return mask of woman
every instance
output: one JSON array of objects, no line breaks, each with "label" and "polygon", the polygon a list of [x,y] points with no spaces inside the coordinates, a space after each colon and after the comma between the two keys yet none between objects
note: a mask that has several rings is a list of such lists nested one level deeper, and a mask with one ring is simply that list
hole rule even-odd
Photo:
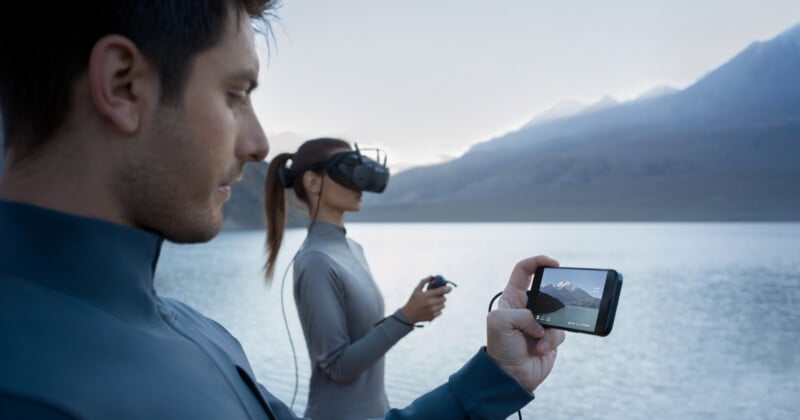
[{"label": "woman", "polygon": [[[307,141],[293,154],[279,154],[270,163],[265,190],[268,232],[267,247],[269,251],[266,267],[268,282],[273,274],[286,223],[286,189],[290,188],[306,206],[311,220],[306,240],[294,259],[294,297],[307,344],[312,366],[308,403],[304,416],[316,419],[356,419],[383,417],[389,407],[384,386],[384,354],[419,322],[431,320],[441,314],[449,287],[424,290],[431,277],[421,280],[404,306],[385,319],[383,298],[372,276],[360,245],[347,237],[343,222],[345,212],[360,210],[362,190],[382,191],[389,174],[381,181],[381,165],[353,151],[348,143],[339,139],[321,138]],[[370,184],[369,179],[354,180],[352,175],[356,164],[367,161],[375,171],[378,186]]]}]

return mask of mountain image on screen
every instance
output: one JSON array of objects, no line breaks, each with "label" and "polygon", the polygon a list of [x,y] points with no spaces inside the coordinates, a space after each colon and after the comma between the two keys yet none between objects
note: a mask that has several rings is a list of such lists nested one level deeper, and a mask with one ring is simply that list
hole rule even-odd
[{"label": "mountain image on screen", "polygon": [[594,297],[584,290],[566,281],[562,281],[554,285],[550,283],[539,290],[543,293],[546,293],[559,300],[566,305],[598,309],[600,304],[600,299]]}]

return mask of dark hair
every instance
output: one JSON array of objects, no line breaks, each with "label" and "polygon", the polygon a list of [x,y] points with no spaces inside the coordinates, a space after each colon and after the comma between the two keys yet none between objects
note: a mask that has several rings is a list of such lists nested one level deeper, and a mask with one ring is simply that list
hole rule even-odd
[{"label": "dark hair", "polygon": [[[14,2],[16,11],[5,8],[0,15],[0,55],[4,63],[0,66],[0,103],[4,120],[5,150],[13,148],[18,159],[49,139],[64,121],[69,110],[73,83],[87,68],[89,56],[94,45],[103,36],[114,34],[125,36],[135,44],[159,72],[162,91],[162,102],[176,104],[180,101],[193,57],[216,44],[223,33],[225,20],[232,9],[267,24],[266,19],[278,5],[279,0],[97,0],[80,2],[60,1],[49,2],[45,5],[34,1]],[[24,27],[29,33],[19,31]]]},{"label": "dark hair", "polygon": [[[267,229],[267,237],[266,246],[268,253],[265,269],[267,282],[271,280],[274,273],[274,265],[281,246],[287,218],[287,205],[286,188],[281,184],[279,171],[286,167],[287,161],[292,160],[292,168],[300,168],[327,159],[335,149],[352,149],[349,143],[341,139],[329,138],[318,138],[304,142],[294,154],[284,153],[277,155],[270,163],[265,184],[265,210]],[[309,207],[309,200],[302,181],[302,173],[291,174],[296,178],[291,187],[298,198]],[[321,173],[324,169],[318,169],[316,173]]]}]

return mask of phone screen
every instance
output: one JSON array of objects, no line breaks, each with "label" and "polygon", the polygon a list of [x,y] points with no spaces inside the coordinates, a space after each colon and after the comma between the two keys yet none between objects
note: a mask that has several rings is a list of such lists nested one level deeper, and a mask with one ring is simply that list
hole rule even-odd
[{"label": "phone screen", "polygon": [[543,269],[539,290],[535,296],[532,309],[536,320],[541,324],[590,332],[595,331],[608,273],[606,270],[560,268],[552,268],[548,267]]}]

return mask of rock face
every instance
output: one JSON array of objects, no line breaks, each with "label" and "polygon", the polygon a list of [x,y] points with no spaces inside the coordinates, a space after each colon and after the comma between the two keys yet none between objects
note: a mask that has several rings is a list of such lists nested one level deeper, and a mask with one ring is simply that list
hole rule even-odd
[{"label": "rock face", "polygon": [[[231,197],[223,206],[225,221],[223,226],[224,230],[232,230],[265,229],[264,202],[264,187],[268,165],[267,161],[258,163],[246,165],[241,181],[233,186]],[[295,203],[288,206],[287,226],[294,227],[307,225],[308,218],[305,211]],[[294,195],[289,192],[290,199]]]},{"label": "rock face", "polygon": [[564,305],[598,309],[600,304],[600,299],[592,297],[588,292],[568,282],[561,282],[556,285],[549,284],[541,288],[540,292],[546,294],[559,301]]}]

